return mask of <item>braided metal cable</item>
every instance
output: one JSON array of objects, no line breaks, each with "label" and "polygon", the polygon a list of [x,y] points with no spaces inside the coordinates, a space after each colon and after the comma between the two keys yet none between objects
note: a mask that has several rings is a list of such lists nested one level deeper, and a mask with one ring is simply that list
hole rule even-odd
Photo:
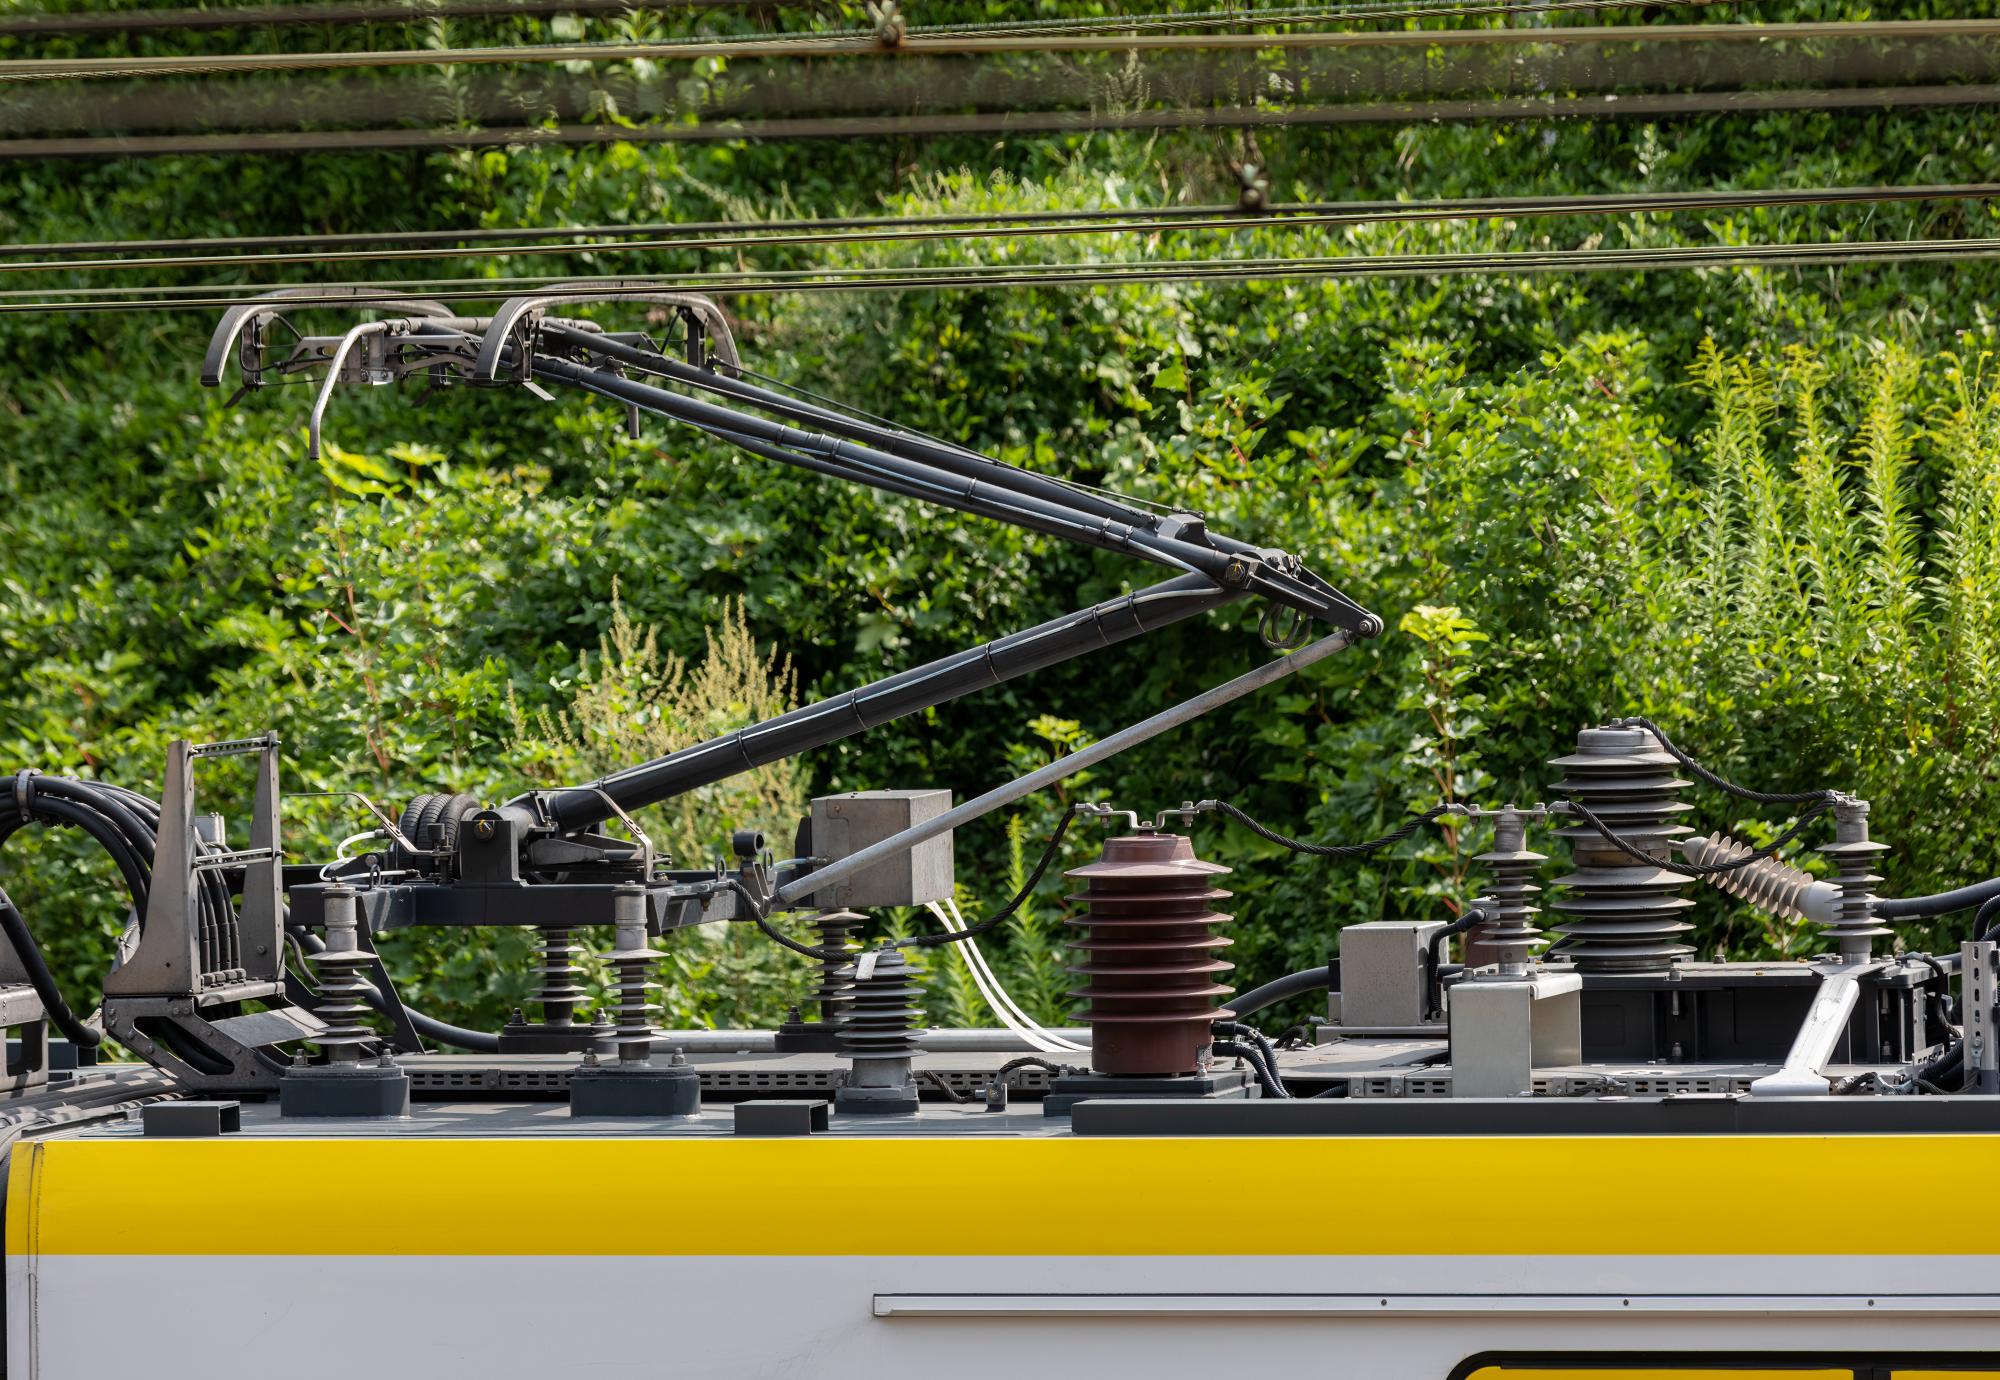
[{"label": "braided metal cable", "polygon": [[1802,804],[1816,802],[1831,804],[1838,793],[1828,789],[1800,792],[1761,792],[1734,783],[1705,767],[1673,742],[1659,725],[1646,717],[1630,716],[1614,722],[1614,727],[1642,727],[1656,738],[1664,751],[1673,756],[1680,765],[1704,782],[1731,795],[1759,804]]},{"label": "braided metal cable", "polygon": [[1832,809],[1833,801],[1823,798],[1799,815],[1792,827],[1766,847],[1723,863],[1710,865],[1663,860],[1623,840],[1589,807],[1577,801],[1552,802],[1548,807],[1551,812],[1573,814],[1619,851],[1638,862],[1689,877],[1701,878],[1725,874],[1775,856],[1784,846],[1798,837],[1811,822]]},{"label": "braided metal cable", "polygon": [[1216,810],[1267,841],[1294,852],[1320,857],[1351,858],[1364,856],[1394,845],[1410,837],[1420,828],[1447,814],[1456,813],[1462,808],[1451,804],[1437,804],[1390,833],[1364,842],[1348,844],[1319,844],[1296,839],[1279,833],[1254,819],[1238,807],[1226,801],[1217,801],[1212,803]]}]

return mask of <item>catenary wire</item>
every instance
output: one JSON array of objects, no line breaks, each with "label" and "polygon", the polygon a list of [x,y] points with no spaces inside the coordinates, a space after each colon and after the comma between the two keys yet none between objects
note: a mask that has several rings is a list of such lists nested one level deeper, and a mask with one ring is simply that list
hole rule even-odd
[{"label": "catenary wire", "polygon": [[1928,19],[1741,24],[1620,25],[1513,28],[1334,30],[1277,34],[1252,33],[1087,35],[1035,34],[910,39],[887,49],[871,35],[725,38],[647,43],[581,43],[414,50],[98,58],[18,59],[0,63],[0,83],[264,72],[522,64],[776,58],[817,56],[893,58],[1028,53],[1043,55],[1205,49],[1242,49],[1501,46],[1705,41],[1764,44],[1814,39],[1984,39],[2000,35],[2000,19]]},{"label": "catenary wire", "polygon": [[1232,208],[1161,208],[1151,217],[1126,211],[1010,215],[857,218],[775,223],[768,229],[755,222],[707,222],[662,237],[645,235],[659,227],[635,227],[614,240],[597,237],[605,227],[568,232],[552,228],[517,233],[550,237],[568,233],[591,236],[579,242],[510,245],[501,249],[475,247],[315,248],[283,252],[195,253],[141,257],[110,257],[144,241],[98,243],[95,257],[68,258],[87,249],[84,245],[0,247],[0,253],[36,252],[61,258],[0,259],[0,274],[431,260],[473,256],[527,256],[712,251],[766,247],[814,247],[981,238],[1143,234],[1327,227],[1380,223],[1420,223],[1473,218],[1606,215],[1988,199],[2000,198],[2000,183],[1975,183],[1542,197],[1445,199],[1419,203],[1295,203],[1252,214]]},{"label": "catenary wire", "polygon": [[[434,301],[488,301],[525,292],[557,299],[598,295],[610,284],[628,288],[689,289],[748,295],[867,290],[986,289],[1045,286],[1110,286],[1168,282],[1263,281],[1309,278],[1416,277],[1777,267],[1849,267],[1863,264],[1949,262],[2000,257],[2000,238],[1721,246],[1664,246],[1647,249],[1586,249],[1476,253],[1165,261],[1146,264],[1082,264],[994,265],[953,268],[743,273],[739,272],[557,280],[492,279],[478,289],[364,282],[360,291],[318,298],[307,295],[288,297],[281,304],[292,311],[314,306],[352,307],[405,302],[415,293]],[[116,289],[33,289],[0,293],[0,314],[55,312],[203,310],[260,302],[257,293],[290,283],[260,288],[226,284],[191,289],[157,285]],[[181,297],[120,297],[114,293],[200,293]]]}]

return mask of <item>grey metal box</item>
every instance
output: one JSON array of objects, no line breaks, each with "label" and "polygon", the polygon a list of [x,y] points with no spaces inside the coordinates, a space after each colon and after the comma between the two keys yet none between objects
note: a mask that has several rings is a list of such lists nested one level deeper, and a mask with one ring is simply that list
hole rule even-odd
[{"label": "grey metal box", "polygon": [[143,1132],[148,1136],[185,1137],[209,1137],[241,1132],[241,1104],[236,1101],[210,1100],[181,1100],[146,1104],[141,1109]]},{"label": "grey metal box", "polygon": [[829,1124],[829,1105],[825,1100],[776,1099],[738,1102],[734,1110],[734,1129],[736,1135],[770,1136],[795,1136],[827,1131]]},{"label": "grey metal box", "polygon": [[[811,833],[813,854],[832,863],[950,810],[952,802],[949,790],[869,790],[813,799]],[[948,831],[901,854],[887,858],[814,895],[815,906],[862,908],[919,905],[951,897],[955,880],[952,835]]]},{"label": "grey metal box", "polygon": [[1340,932],[1340,997],[1338,1022],[1342,1029],[1406,1029],[1424,1024],[1427,1000],[1425,954],[1428,937],[1442,926],[1442,922],[1370,922],[1345,926]]}]

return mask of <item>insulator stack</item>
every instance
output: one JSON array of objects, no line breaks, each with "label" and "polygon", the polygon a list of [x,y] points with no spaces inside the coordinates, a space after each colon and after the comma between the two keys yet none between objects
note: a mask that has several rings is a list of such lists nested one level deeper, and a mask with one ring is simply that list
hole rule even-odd
[{"label": "insulator stack", "polygon": [[821,1022],[831,1025],[841,1020],[841,1000],[851,989],[851,960],[845,955],[854,947],[852,936],[866,918],[854,911],[833,909],[818,912],[810,922],[817,934],[816,947],[829,954],[819,960],[817,985],[809,995],[809,999],[817,1004]]},{"label": "insulator stack", "polygon": [[320,1003],[315,1013],[326,1026],[315,1038],[330,1064],[355,1064],[362,1058],[362,1046],[380,1039],[367,1023],[367,985],[361,971],[370,965],[373,956],[360,946],[354,888],[337,885],[327,887],[324,896],[326,949],[310,958],[319,984]]},{"label": "insulator stack", "polygon": [[1835,944],[1843,961],[1863,962],[1870,956],[1874,940],[1892,933],[1875,918],[1875,886],[1884,879],[1872,870],[1876,861],[1889,847],[1870,839],[1867,818],[1870,806],[1863,800],[1842,797],[1835,803],[1836,841],[1817,850],[1833,861],[1840,898],[1831,919],[1824,923],[1824,936]]},{"label": "insulator stack", "polygon": [[1494,918],[1475,927],[1466,937],[1467,962],[1475,967],[1495,963],[1504,973],[1523,973],[1543,935],[1535,919],[1540,912],[1531,899],[1541,893],[1534,880],[1547,856],[1526,848],[1526,819],[1510,806],[1500,811],[1492,850],[1473,859],[1484,867],[1490,879],[1480,903],[1494,913]]},{"label": "insulator stack", "polygon": [[921,1050],[916,1035],[923,1017],[921,975],[900,949],[884,949],[863,954],[844,971],[850,988],[836,1000],[844,1010],[838,1034],[842,1053],[853,1062],[848,1077],[836,1095],[836,1108],[846,1112],[896,1113],[917,1111],[919,1098],[911,1062]]},{"label": "insulator stack", "polygon": [[1068,967],[1086,981],[1068,994],[1084,1004],[1071,1018],[1090,1025],[1092,1071],[1112,1075],[1158,1076],[1198,1073],[1209,1056],[1212,1022],[1235,1014],[1215,1002],[1235,989],[1218,983],[1215,976],[1234,967],[1216,954],[1232,942],[1214,931],[1232,918],[1215,910],[1213,904],[1231,894],[1212,885],[1229,868],[1199,860],[1185,835],[1144,832],[1107,840],[1099,860],[1064,874],[1083,883],[1083,891],[1068,898],[1086,905],[1085,913],[1065,920],[1086,933],[1068,944],[1083,960]]},{"label": "insulator stack", "polygon": [[540,977],[541,983],[535,997],[542,1011],[544,1025],[568,1026],[574,1023],[575,1013],[589,995],[582,982],[583,974],[575,961],[580,951],[571,928],[548,928],[540,931],[542,958]]},{"label": "insulator stack", "polygon": [[[1554,928],[1563,936],[1562,950],[1581,971],[1612,973],[1659,972],[1692,952],[1679,938],[1693,928],[1681,917],[1694,903],[1681,894],[1692,879],[1664,866],[1640,861],[1608,841],[1582,820],[1557,832],[1571,844],[1575,870],[1555,883],[1564,893],[1551,904],[1567,918]],[[1676,761],[1648,731],[1636,728],[1592,728],[1579,732],[1576,753],[1550,762],[1564,773],[1553,789],[1563,798],[1587,806],[1620,841],[1647,858],[1667,863],[1674,840],[1693,832],[1676,821],[1691,808],[1679,800],[1678,792],[1689,784],[1675,776]]]},{"label": "insulator stack", "polygon": [[[620,1065],[641,1064],[651,1059],[654,1036],[653,1018],[660,1009],[650,998],[658,988],[651,980],[657,956],[644,941],[644,927],[637,927],[638,947],[617,949],[606,956],[615,972],[615,1026],[612,1037]],[[634,936],[621,934],[620,939],[631,940]]]},{"label": "insulator stack", "polygon": [[[1783,918],[1802,919],[1825,923],[1833,918],[1840,904],[1840,889],[1772,856],[1702,878],[1710,885],[1769,914]],[[1698,866],[1712,867],[1736,862],[1756,852],[1750,845],[1725,834],[1715,833],[1707,837],[1681,840],[1677,846],[1687,861]]]},{"label": "insulator stack", "polygon": [[663,1066],[653,1059],[654,1030],[650,1016],[658,1009],[648,1000],[655,987],[650,981],[658,956],[648,944],[647,888],[638,882],[618,885],[614,893],[615,947],[608,957],[616,973],[616,1060],[609,1064],[602,1062],[594,1049],[585,1052],[582,1066],[572,1071],[569,1084],[570,1114],[581,1117],[656,1117],[690,1115],[700,1110],[701,1076],[677,1050]]}]

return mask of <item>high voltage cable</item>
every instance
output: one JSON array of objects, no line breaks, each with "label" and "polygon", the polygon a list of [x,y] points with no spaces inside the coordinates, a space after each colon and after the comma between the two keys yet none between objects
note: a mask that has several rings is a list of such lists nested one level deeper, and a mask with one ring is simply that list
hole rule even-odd
[{"label": "high voltage cable", "polygon": [[1272,34],[1010,35],[907,39],[895,48],[885,48],[871,36],[709,39],[658,43],[566,44],[424,50],[383,50],[339,53],[227,54],[198,57],[26,59],[0,63],[0,81],[9,82],[284,71],[431,66],[825,56],[896,58],[930,55],[1041,54],[1216,49],[1252,50],[1345,47],[1428,47],[1680,42],[1697,41],[1763,43],[1804,39],[1919,38],[1986,38],[2000,35],[2000,20],[1912,20],[1739,24],[1633,25],[1433,30],[1362,30]]},{"label": "high voltage cable", "polygon": [[[1570,216],[2000,198],[2000,183],[1972,184],[1599,195],[1593,196],[1453,199],[1422,203],[1293,203],[1257,213],[1215,208],[1026,213],[1033,220],[1005,215],[850,219],[824,222],[717,222],[628,228],[623,235],[685,229],[681,238],[594,239],[576,243],[518,244],[492,248],[309,249],[288,253],[198,254],[128,258],[0,260],[0,274],[423,260],[481,255],[549,255],[711,251],[764,247],[821,247],[950,239],[1310,228],[1377,223],[1420,223],[1471,218]],[[124,246],[114,241],[89,247],[100,253],[114,253]],[[544,229],[515,233],[551,236],[572,232]],[[85,245],[39,246],[68,253]]]},{"label": "high voltage cable", "polygon": [[[1845,267],[1865,264],[1943,262],[2000,257],[2000,237],[1990,238],[1716,246],[1691,245],[1625,249],[1573,249],[1442,254],[1188,260],[1146,264],[1054,263],[903,269],[820,270],[642,275],[600,279],[466,279],[478,288],[428,287],[422,283],[356,283],[363,292],[315,297],[308,293],[272,302],[273,309],[288,312],[319,306],[392,306],[416,296],[433,301],[490,301],[512,295],[590,298],[611,284],[634,289],[688,290],[757,295],[815,292],[1121,285],[1166,282],[1285,280],[1295,278],[1430,277],[1745,267]],[[197,297],[105,300],[96,289],[73,290],[98,300],[30,300],[32,291],[0,292],[0,313],[203,310],[260,302],[259,290],[239,287]],[[193,292],[192,288],[150,287],[111,291]],[[260,291],[301,287],[296,284],[272,284]],[[315,284],[330,293],[342,284]]]},{"label": "high voltage cable", "polygon": [[1877,108],[1929,108],[2000,103],[2000,83],[1965,83],[1913,86],[1616,93],[1562,97],[1531,96],[1400,101],[1270,109],[1238,107],[1182,108],[1132,112],[1077,110],[895,116],[827,117],[639,125],[586,125],[483,128],[255,132],[226,134],[51,137],[0,140],[0,158],[258,154],[500,147],[574,146],[610,143],[732,142],[755,139],[877,138],[1210,128],[1226,129],[1475,120],[1642,118]]}]

